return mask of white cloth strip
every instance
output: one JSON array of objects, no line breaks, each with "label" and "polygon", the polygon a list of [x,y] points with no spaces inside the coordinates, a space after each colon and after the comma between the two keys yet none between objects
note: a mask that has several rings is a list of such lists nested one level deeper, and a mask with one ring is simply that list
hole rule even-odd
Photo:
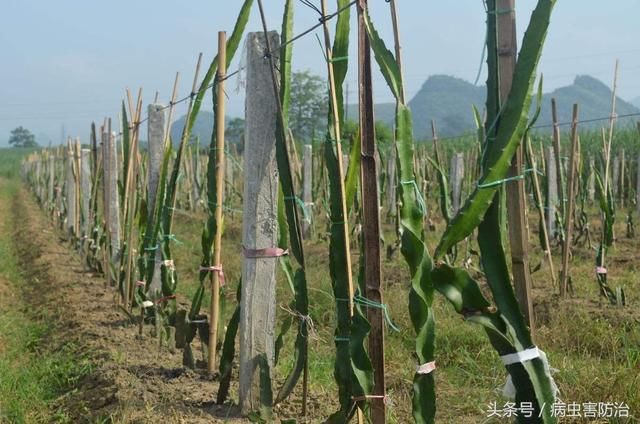
[{"label": "white cloth strip", "polygon": [[423,375],[425,374],[429,374],[436,369],[435,361],[432,361],[418,366],[415,373]]},{"label": "white cloth strip", "polygon": [[535,347],[526,350],[514,353],[501,356],[501,359],[505,366],[511,365],[517,363],[521,363],[535,359],[540,357],[540,352],[537,347],[533,346]]}]

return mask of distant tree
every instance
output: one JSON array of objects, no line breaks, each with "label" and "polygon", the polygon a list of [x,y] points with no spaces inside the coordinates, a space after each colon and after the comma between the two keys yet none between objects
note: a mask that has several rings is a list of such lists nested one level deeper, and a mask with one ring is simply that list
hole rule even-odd
[{"label": "distant tree", "polygon": [[320,136],[324,137],[324,130],[326,126],[328,106],[327,85],[326,81],[322,78],[307,71],[295,72],[292,74],[291,93],[291,101],[289,113],[290,120],[289,126],[297,142],[306,143]]},{"label": "distant tree", "polygon": [[228,142],[236,145],[238,153],[242,153],[244,148],[244,142],[245,120],[241,118],[231,118],[226,125],[225,133],[225,137]]},{"label": "distant tree", "polygon": [[375,122],[375,126],[376,138],[379,146],[386,149],[390,146],[393,140],[393,134],[392,130],[389,125],[384,122],[379,120]]},{"label": "distant tree", "polygon": [[35,136],[28,130],[20,126],[11,131],[11,135],[8,143],[14,147],[27,148],[37,147],[38,145],[35,140]]}]

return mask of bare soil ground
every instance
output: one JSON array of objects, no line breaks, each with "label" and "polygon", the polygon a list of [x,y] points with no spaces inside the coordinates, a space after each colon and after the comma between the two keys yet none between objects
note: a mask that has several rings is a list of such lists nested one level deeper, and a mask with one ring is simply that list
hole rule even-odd
[{"label": "bare soil ground", "polygon": [[[29,283],[23,294],[34,311],[46,311],[47,319],[55,319],[53,338],[73,342],[89,355],[93,364],[93,370],[80,381],[76,388],[60,398],[54,408],[64,410],[71,420],[78,423],[109,422],[143,423],[160,421],[177,423],[245,422],[233,417],[234,411],[231,405],[215,405],[212,400],[217,390],[217,382],[204,374],[183,368],[181,352],[171,352],[165,347],[159,347],[146,328],[142,339],[138,334],[138,329],[125,313],[115,306],[113,288],[104,288],[104,280],[86,270],[77,255],[73,253],[64,237],[52,228],[50,223],[28,194],[21,189],[13,200],[12,210],[15,215],[13,221],[18,223],[14,236],[25,278]],[[6,285],[0,283],[0,298],[5,302],[10,299]]]}]

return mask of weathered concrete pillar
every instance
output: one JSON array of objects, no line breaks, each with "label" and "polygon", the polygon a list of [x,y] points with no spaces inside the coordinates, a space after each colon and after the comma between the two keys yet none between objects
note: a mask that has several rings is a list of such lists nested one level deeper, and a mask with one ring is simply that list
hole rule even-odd
[{"label": "weathered concrete pillar", "polygon": [[452,203],[453,213],[456,214],[460,208],[462,189],[462,185],[464,177],[464,157],[463,153],[454,153],[451,159],[450,168],[450,181],[452,192]]},{"label": "weathered concrete pillar", "polygon": [[545,210],[547,231],[551,239],[556,229],[556,218],[555,216],[556,206],[558,202],[558,193],[557,170],[555,154],[553,148],[550,146],[545,148],[544,153],[545,153],[546,171],[546,204]]},{"label": "weathered concrete pillar", "polygon": [[55,159],[54,152],[50,150],[48,158],[48,196],[47,194],[48,207],[53,209],[55,200],[54,194],[55,174]]},{"label": "weathered concrete pillar", "polygon": [[612,177],[610,181],[610,186],[612,191],[614,202],[618,195],[620,168],[620,157],[616,155],[613,161]]},{"label": "weathered concrete pillar", "polygon": [[[275,140],[277,101],[274,94],[269,61],[265,60],[266,43],[263,33],[249,33],[246,41],[247,57],[247,76],[245,106],[246,125],[245,130],[245,167],[243,221],[243,246],[247,249],[263,249],[277,246],[278,238],[277,215],[278,175],[275,157]],[[259,368],[260,357],[265,358],[269,369],[273,369],[275,353],[276,279],[277,258],[261,258],[244,258],[242,273],[242,285],[240,325],[240,348],[239,397],[242,413],[258,410],[260,405]],[[270,32],[268,36],[272,53],[278,51],[279,39],[277,32]]]},{"label": "weathered concrete pillar", "polygon": [[623,209],[625,205],[625,161],[625,150],[621,148],[620,157],[620,163],[619,192],[620,204]]},{"label": "weathered concrete pillar", "polygon": [[81,206],[81,215],[82,229],[81,233],[82,237],[90,237],[91,229],[91,223],[89,218],[89,214],[91,197],[91,153],[91,149],[82,149],[80,160],[81,165],[80,170]]},{"label": "weathered concrete pillar", "polygon": [[34,183],[35,181],[34,187],[37,199],[40,204],[44,203],[43,193],[42,174],[43,174],[42,167],[42,160],[41,156],[38,156],[35,162],[35,176]]},{"label": "weathered concrete pillar", "polygon": [[74,149],[69,141],[67,152],[66,175],[66,193],[67,225],[67,229],[70,235],[75,235],[76,210],[76,192],[74,172],[74,164],[75,160],[74,155]]},{"label": "weathered concrete pillar", "polygon": [[587,184],[587,195],[589,201],[594,201],[595,197],[595,162],[594,158],[590,157],[588,161],[588,166],[589,174]]},{"label": "weathered concrete pillar", "polygon": [[312,145],[306,144],[303,151],[303,199],[307,212],[307,218],[303,220],[303,237],[308,239],[311,235],[311,222],[313,215],[313,201],[312,196],[313,174],[313,168]]},{"label": "weathered concrete pillar", "polygon": [[[154,219],[161,169],[165,152],[165,118],[164,105],[160,104],[150,104],[148,107],[148,142],[149,156],[147,168],[148,191],[147,192],[147,207],[148,213],[147,218],[150,222]],[[162,258],[160,249],[156,249],[153,254],[155,259],[153,275],[152,279],[147,288],[148,293],[151,293],[151,298],[157,298],[161,290],[161,264]]]},{"label": "weathered concrete pillar", "polygon": [[104,173],[103,176],[105,196],[105,213],[109,238],[109,247],[108,251],[111,264],[115,267],[119,263],[121,244],[119,196],[117,187],[118,169],[118,159],[115,132],[111,134],[105,133],[104,140],[105,143],[103,153],[104,157],[103,164]]}]

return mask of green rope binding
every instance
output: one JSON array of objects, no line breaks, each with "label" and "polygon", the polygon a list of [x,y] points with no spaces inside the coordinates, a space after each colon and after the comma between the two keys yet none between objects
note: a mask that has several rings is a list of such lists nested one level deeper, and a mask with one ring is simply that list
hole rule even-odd
[{"label": "green rope binding", "polygon": [[354,303],[365,307],[381,309],[383,311],[386,321],[390,327],[392,329],[397,332],[400,332],[400,330],[393,322],[390,317],[390,313],[386,304],[376,302],[358,294],[358,295],[354,296]]},{"label": "green rope binding", "polygon": [[522,174],[516,176],[508,177],[503,179],[477,185],[477,188],[483,189],[484,188],[490,188],[507,182],[516,181],[524,179],[526,174],[530,172],[535,172],[541,175],[543,175],[540,171],[530,168],[525,170],[524,170]]},{"label": "green rope binding", "polygon": [[304,220],[309,223],[311,222],[311,218],[306,204],[299,197],[295,196],[284,196],[284,200],[292,200],[302,209],[304,217]]},{"label": "green rope binding", "polygon": [[415,180],[416,179],[412,180],[406,181],[401,181],[402,186],[403,185],[412,185],[414,189],[416,196],[422,215],[426,215],[426,205],[423,197],[421,193]]}]

